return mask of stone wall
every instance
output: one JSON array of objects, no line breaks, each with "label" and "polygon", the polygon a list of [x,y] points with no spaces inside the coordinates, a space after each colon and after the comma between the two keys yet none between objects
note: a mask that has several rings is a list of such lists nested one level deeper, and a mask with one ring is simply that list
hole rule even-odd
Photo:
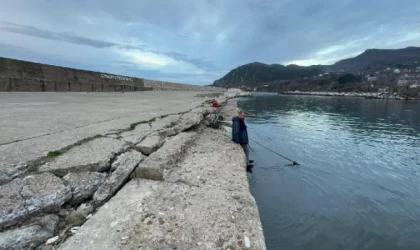
[{"label": "stone wall", "polygon": [[5,58],[0,58],[0,91],[40,91],[63,91],[86,92],[103,92],[126,91],[134,91],[151,90],[151,88],[144,88],[144,79],[103,73],[55,66]]}]

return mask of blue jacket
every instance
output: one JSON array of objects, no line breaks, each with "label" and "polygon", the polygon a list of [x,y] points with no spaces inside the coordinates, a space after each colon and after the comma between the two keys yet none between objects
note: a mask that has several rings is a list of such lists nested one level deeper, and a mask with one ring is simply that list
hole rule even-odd
[{"label": "blue jacket", "polygon": [[233,123],[232,126],[232,141],[233,141],[240,144],[248,144],[248,138],[247,127],[245,124],[244,120],[239,118],[240,117],[235,117],[231,119]]}]

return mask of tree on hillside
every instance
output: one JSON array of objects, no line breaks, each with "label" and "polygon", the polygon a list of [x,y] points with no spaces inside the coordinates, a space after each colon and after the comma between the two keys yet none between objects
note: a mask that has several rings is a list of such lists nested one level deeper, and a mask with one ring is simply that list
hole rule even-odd
[{"label": "tree on hillside", "polygon": [[343,75],[338,78],[338,82],[341,84],[350,83],[357,83],[362,81],[361,76],[359,76],[352,74],[348,73]]}]

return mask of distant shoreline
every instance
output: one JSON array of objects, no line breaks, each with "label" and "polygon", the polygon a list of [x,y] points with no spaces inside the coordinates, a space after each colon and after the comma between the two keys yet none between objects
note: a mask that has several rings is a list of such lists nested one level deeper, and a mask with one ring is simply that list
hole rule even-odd
[{"label": "distant shoreline", "polygon": [[294,91],[285,91],[283,92],[279,92],[279,94],[288,95],[303,95],[324,96],[349,97],[362,97],[368,99],[381,99],[402,100],[420,100],[420,97],[408,97],[402,96],[396,93],[380,92],[316,92]]}]

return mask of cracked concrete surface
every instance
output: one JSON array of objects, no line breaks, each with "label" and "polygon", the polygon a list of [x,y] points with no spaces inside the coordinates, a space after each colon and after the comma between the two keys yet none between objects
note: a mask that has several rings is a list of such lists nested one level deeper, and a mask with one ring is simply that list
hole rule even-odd
[{"label": "cracked concrete surface", "polygon": [[51,172],[61,177],[70,172],[81,171],[95,171],[100,172],[107,171],[111,165],[111,160],[118,154],[128,149],[128,144],[116,139],[104,137],[95,139],[74,147],[61,155],[57,156],[37,168],[38,172]]},{"label": "cracked concrete surface", "polygon": [[[264,238],[255,201],[250,194],[245,172],[245,160],[242,149],[225,137],[224,132],[206,128],[201,122],[206,115],[214,113],[215,109],[208,106],[196,106],[176,112],[171,115],[165,114],[135,122],[136,126],[106,131],[101,136],[83,140],[62,150],[62,154],[53,158],[41,157],[38,161],[24,165],[19,169],[6,167],[2,172],[10,177],[22,174],[17,178],[0,187],[0,230],[7,229],[6,234],[0,234],[0,241],[12,242],[9,232],[19,238],[26,239],[21,244],[27,244],[33,237],[33,243],[39,245],[38,239],[45,238],[42,228],[32,227],[36,231],[24,230],[45,213],[58,213],[61,217],[59,238],[61,243],[65,241],[72,225],[83,225],[83,227],[61,247],[88,249],[241,249],[265,249]],[[150,156],[146,157],[139,152],[138,142],[150,140]],[[128,181],[130,175],[136,167],[136,171],[130,176],[145,178]],[[154,147],[161,139],[165,143],[162,148]],[[91,208],[85,213],[79,213],[79,207]],[[100,210],[84,224],[94,209]],[[224,103],[227,97],[221,97],[220,102]],[[27,141],[22,139],[18,144]],[[10,146],[13,142],[2,146]],[[0,174],[0,182],[4,180]]]},{"label": "cracked concrete surface", "polygon": [[14,180],[4,185],[0,186],[0,230],[4,227],[14,224],[16,221],[20,221],[31,215],[43,212],[53,212],[58,211],[63,204],[71,199],[72,195],[70,187],[66,186],[61,179],[49,173],[45,173],[41,174],[33,175],[23,178]]},{"label": "cracked concrete surface", "polygon": [[106,93],[0,93],[0,183],[7,181],[26,171],[30,167],[25,164],[35,160],[51,151],[61,149],[82,139],[99,134],[103,134],[128,128],[131,123],[149,120],[155,117],[183,112],[202,104],[203,98],[194,97],[200,92],[184,91],[160,91],[158,92]]},{"label": "cracked concrete surface", "polygon": [[133,174],[133,178],[142,178],[154,180],[164,180],[164,173],[171,170],[185,155],[185,151],[191,143],[197,136],[197,132],[194,131],[190,132],[183,132],[167,140],[163,147],[159,149],[152,154],[141,164],[136,168]]},{"label": "cracked concrete surface", "polygon": [[0,232],[0,250],[31,249],[35,249],[42,244],[56,233],[59,218],[55,215],[47,215],[39,222],[41,223],[36,223],[20,228],[3,232]]},{"label": "cracked concrete surface", "polygon": [[195,142],[187,142],[191,145],[185,149],[184,156],[176,165],[171,167],[164,181],[158,181],[142,179],[133,179],[128,183],[86,223],[81,228],[76,234],[68,239],[59,249],[140,249],[144,250],[161,249],[250,249],[261,250],[265,249],[264,237],[255,200],[250,193],[245,169],[246,161],[242,148],[229,140],[222,131],[205,128],[201,128],[196,132],[181,133],[173,138],[174,145],[169,148],[169,141],[163,147],[151,155],[168,153],[167,158],[173,157],[169,152],[175,147],[181,148],[182,140],[175,138],[197,136]]}]

